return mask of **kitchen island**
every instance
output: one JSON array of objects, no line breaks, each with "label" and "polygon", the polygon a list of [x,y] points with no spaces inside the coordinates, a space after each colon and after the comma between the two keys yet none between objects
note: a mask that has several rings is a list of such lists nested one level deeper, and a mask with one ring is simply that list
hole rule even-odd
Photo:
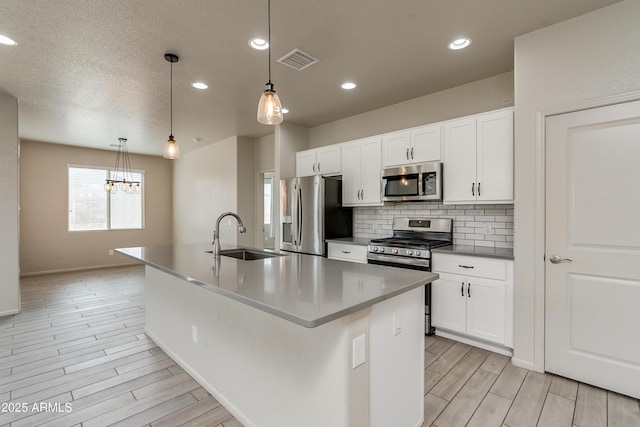
[{"label": "kitchen island", "polygon": [[146,333],[168,354],[246,426],[420,426],[423,418],[424,314],[424,285],[436,279],[436,274],[403,269],[343,262],[315,256],[293,254],[246,261],[224,256],[217,259],[208,252],[210,245],[197,244],[172,246],[117,249],[120,253],[146,263]]}]

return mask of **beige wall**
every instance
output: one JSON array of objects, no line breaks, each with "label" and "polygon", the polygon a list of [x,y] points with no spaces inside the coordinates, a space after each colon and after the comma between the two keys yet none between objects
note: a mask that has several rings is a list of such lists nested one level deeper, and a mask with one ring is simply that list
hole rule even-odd
[{"label": "beige wall", "polygon": [[229,217],[223,220],[220,225],[220,240],[224,243],[254,246],[255,234],[255,205],[256,193],[255,140],[241,137],[233,137],[185,154],[175,162],[174,175],[174,186],[176,190],[174,197],[174,243],[179,244],[202,242],[211,242],[216,220],[220,214],[229,211],[239,214],[247,228],[247,234],[239,235],[236,219]]},{"label": "beige wall", "polygon": [[20,194],[21,212],[20,235],[20,265],[22,274],[30,274],[88,268],[130,263],[129,259],[117,254],[109,257],[108,250],[120,247],[171,244],[172,206],[172,175],[171,162],[160,157],[130,154],[132,168],[145,170],[144,204],[145,218],[143,230],[126,230],[75,232],[68,232],[67,164],[113,167],[116,153],[112,151],[91,149],[31,141],[22,141],[20,165]]},{"label": "beige wall", "polygon": [[640,99],[640,52],[638,48],[640,15],[640,1],[623,1],[608,7],[517,38],[515,44],[515,95],[516,101],[515,124],[515,294],[514,363],[541,371],[544,365],[544,116],[614,102],[614,96],[619,99]]},{"label": "beige wall", "polygon": [[0,316],[17,313],[20,307],[19,286],[19,266],[18,259],[19,225],[18,208],[19,204],[18,173],[19,142],[18,137],[18,102],[16,98],[0,93],[0,223]]},{"label": "beige wall", "polygon": [[309,147],[313,148],[412,127],[442,121],[497,109],[514,105],[513,72],[506,73],[393,105],[312,128],[309,131]]}]

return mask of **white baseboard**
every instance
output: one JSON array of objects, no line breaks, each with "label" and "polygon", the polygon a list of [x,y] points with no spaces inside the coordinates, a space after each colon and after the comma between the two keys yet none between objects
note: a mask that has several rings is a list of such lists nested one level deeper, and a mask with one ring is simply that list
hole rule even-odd
[{"label": "white baseboard", "polygon": [[494,343],[489,342],[465,335],[457,333],[436,328],[436,335],[451,339],[457,341],[494,352],[500,354],[510,357],[514,356],[513,355],[513,351],[511,348],[507,347]]},{"label": "white baseboard", "polygon": [[533,362],[527,361],[520,359],[514,358],[512,357],[511,361],[513,365],[533,371],[537,372],[541,372],[535,369],[535,366]]},{"label": "white baseboard", "polygon": [[4,312],[0,312],[0,317],[10,316],[15,315],[20,313],[20,309],[18,307],[18,309],[3,311]]},{"label": "white baseboard", "polygon": [[136,265],[143,265],[139,262],[126,262],[128,263],[123,263],[103,265],[76,267],[71,268],[50,270],[34,272],[26,273],[20,273],[20,277],[32,277],[50,274],[68,273],[75,272],[102,269],[131,266]]},{"label": "white baseboard", "polygon": [[245,427],[257,427],[235,406],[224,397],[216,388],[201,377],[191,366],[178,356],[149,330],[145,326],[145,334],[155,343],[175,362],[183,369],[199,384],[206,390],[219,402]]}]

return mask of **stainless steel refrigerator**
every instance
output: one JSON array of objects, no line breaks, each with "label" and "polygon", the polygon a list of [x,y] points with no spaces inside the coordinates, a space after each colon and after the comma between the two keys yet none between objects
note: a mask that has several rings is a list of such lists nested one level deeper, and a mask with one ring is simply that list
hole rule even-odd
[{"label": "stainless steel refrigerator", "polygon": [[351,237],[353,224],[352,208],[342,207],[342,180],[337,178],[316,176],[287,179],[280,181],[281,244],[280,249],[293,252],[326,256],[326,246],[325,239]]}]

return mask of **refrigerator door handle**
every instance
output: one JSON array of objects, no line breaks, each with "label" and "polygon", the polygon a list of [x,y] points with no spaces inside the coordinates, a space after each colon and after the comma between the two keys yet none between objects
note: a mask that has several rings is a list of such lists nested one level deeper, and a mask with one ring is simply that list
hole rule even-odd
[{"label": "refrigerator door handle", "polygon": [[302,217],[303,213],[302,208],[302,193],[301,189],[298,189],[298,205],[297,220],[298,224],[297,235],[297,245],[301,245],[302,235]]}]

